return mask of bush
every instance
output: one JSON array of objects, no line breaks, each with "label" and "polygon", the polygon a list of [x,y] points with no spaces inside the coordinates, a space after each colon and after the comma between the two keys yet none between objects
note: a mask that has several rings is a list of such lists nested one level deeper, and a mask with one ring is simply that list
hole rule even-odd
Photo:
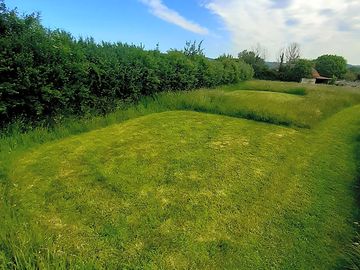
[{"label": "bush", "polygon": [[222,64],[222,71],[221,84],[230,84],[235,83],[246,80],[253,78],[254,72],[251,66],[242,61],[243,60],[236,59],[229,55],[224,55],[215,60]]},{"label": "bush", "polygon": [[166,53],[155,50],[146,51],[143,47],[119,43],[96,43],[92,38],[86,39],[76,39],[70,34],[63,31],[46,29],[41,24],[37,14],[19,16],[16,11],[7,9],[4,3],[0,1],[0,127],[17,119],[25,119],[29,121],[47,121],[59,115],[82,115],[92,113],[103,114],[114,109],[125,100],[138,100],[141,96],[154,94],[164,90],[187,90],[203,87],[212,87],[222,84],[233,83],[252,78],[253,71],[250,66],[239,60],[223,58],[212,60],[205,57],[202,52],[201,44],[188,43],[184,50],[180,51],[172,50]]},{"label": "bush", "polygon": [[352,80],[357,81],[355,80],[360,80],[360,66],[351,66],[350,68],[349,66],[347,73],[345,75],[345,79],[348,80]]},{"label": "bush", "polygon": [[349,70],[348,70],[346,74],[344,75],[344,79],[348,81],[356,81],[358,78],[358,74],[355,73]]}]

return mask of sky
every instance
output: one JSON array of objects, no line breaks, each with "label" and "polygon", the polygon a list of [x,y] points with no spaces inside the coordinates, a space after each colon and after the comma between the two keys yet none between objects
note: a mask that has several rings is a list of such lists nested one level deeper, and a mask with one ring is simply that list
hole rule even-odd
[{"label": "sky", "polygon": [[40,12],[43,25],[52,29],[59,28],[70,32],[76,37],[94,37],[96,41],[124,42],[144,45],[146,49],[154,49],[158,43],[160,50],[166,51],[172,48],[177,49],[182,49],[187,41],[203,41],[206,55],[210,57],[216,57],[224,53],[234,55],[246,49],[250,49],[259,44],[266,49],[266,59],[274,62],[280,49],[293,42],[300,43],[303,58],[313,59],[323,54],[335,54],[344,56],[350,64],[360,64],[360,0],[318,0],[314,1],[294,0],[100,0],[5,0],[6,5],[11,8],[17,7],[20,13]]}]

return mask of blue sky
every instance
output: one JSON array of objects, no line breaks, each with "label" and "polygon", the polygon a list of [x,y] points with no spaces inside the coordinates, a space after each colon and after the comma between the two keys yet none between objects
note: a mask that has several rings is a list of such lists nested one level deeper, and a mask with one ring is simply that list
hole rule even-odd
[{"label": "blue sky", "polygon": [[39,11],[44,25],[51,28],[60,28],[70,32],[76,37],[81,36],[92,36],[98,41],[118,41],[137,44],[143,43],[147,49],[154,48],[158,42],[162,51],[172,48],[182,49],[187,40],[204,40],[205,53],[212,58],[224,53],[236,54],[241,51],[261,44],[267,51],[267,60],[275,60],[279,50],[294,41],[300,44],[303,58],[315,58],[320,55],[329,53],[341,55],[348,59],[349,63],[360,64],[360,0],[319,0],[315,1],[293,0],[101,0],[5,0],[6,4],[12,8],[17,6],[20,12],[27,12]]}]

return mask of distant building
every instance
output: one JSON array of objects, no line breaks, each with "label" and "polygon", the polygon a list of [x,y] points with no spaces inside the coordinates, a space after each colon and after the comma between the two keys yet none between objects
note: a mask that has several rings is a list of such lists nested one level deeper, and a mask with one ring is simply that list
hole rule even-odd
[{"label": "distant building", "polygon": [[313,68],[312,71],[312,76],[314,80],[315,78],[316,82],[314,83],[318,84],[325,83],[325,84],[330,83],[328,82],[332,79],[331,78],[325,77],[320,75],[318,71],[317,70]]},{"label": "distant building", "polygon": [[308,78],[302,78],[301,83],[304,84],[316,84],[316,79],[310,78],[312,79]]},{"label": "distant building", "polygon": [[332,79],[327,77],[321,76],[317,70],[313,68],[312,71],[312,78],[303,78],[301,81],[301,83],[308,84],[327,84]]}]

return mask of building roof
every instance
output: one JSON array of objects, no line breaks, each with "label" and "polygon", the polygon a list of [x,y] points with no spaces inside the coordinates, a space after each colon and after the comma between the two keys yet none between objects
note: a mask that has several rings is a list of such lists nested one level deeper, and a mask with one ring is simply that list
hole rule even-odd
[{"label": "building roof", "polygon": [[320,75],[318,71],[316,69],[312,68],[312,77],[315,78],[320,77]]},{"label": "building roof", "polygon": [[331,80],[331,78],[322,76],[318,76],[317,78],[316,76],[316,79],[329,80]]},{"label": "building roof", "polygon": [[329,80],[332,78],[325,77],[320,75],[320,74],[317,70],[313,68],[312,71],[312,77],[315,79]]}]

